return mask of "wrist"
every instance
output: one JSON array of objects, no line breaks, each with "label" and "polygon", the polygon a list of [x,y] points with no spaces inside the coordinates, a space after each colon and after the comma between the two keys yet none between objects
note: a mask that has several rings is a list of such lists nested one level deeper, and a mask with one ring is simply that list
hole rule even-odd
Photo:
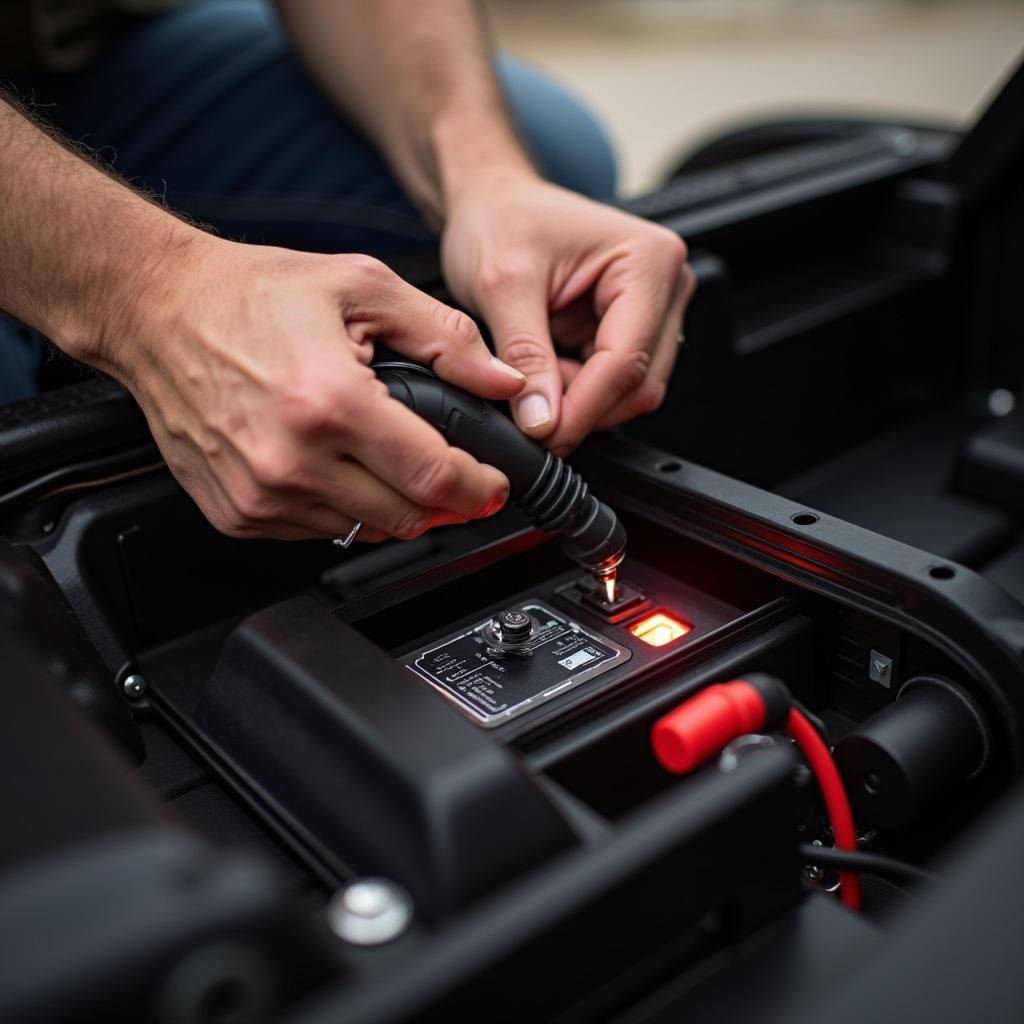
[{"label": "wrist", "polygon": [[502,113],[475,111],[454,111],[436,119],[430,134],[438,183],[436,199],[427,212],[437,227],[443,228],[455,207],[471,195],[493,193],[514,184],[540,180],[539,173]]},{"label": "wrist", "polygon": [[55,341],[68,355],[125,381],[149,344],[159,344],[164,327],[174,319],[174,309],[180,309],[186,289],[184,279],[212,244],[227,244],[147,203],[145,210],[139,210],[123,226],[131,244],[118,232],[113,232],[105,251],[95,261],[86,294],[64,318]]}]

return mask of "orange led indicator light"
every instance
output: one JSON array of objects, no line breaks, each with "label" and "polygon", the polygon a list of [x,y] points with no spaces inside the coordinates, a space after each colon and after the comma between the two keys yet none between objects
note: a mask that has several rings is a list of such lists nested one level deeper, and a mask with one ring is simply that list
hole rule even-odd
[{"label": "orange led indicator light", "polygon": [[684,636],[692,630],[692,625],[681,620],[675,618],[664,612],[656,612],[641,619],[629,626],[630,633],[648,645],[655,647],[661,647],[680,637]]}]

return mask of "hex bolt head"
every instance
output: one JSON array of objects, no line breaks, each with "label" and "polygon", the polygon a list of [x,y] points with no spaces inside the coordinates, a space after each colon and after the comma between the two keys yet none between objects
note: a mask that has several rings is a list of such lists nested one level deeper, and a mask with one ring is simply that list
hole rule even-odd
[{"label": "hex bolt head", "polygon": [[147,692],[147,684],[143,676],[133,673],[125,678],[122,684],[122,690],[126,698],[130,700],[136,700],[141,698]]},{"label": "hex bolt head", "polygon": [[413,906],[409,894],[397,884],[385,878],[367,878],[356,882],[335,893],[327,904],[326,917],[328,926],[337,937],[352,944],[366,946],[383,944],[395,939],[407,929],[413,917]]}]

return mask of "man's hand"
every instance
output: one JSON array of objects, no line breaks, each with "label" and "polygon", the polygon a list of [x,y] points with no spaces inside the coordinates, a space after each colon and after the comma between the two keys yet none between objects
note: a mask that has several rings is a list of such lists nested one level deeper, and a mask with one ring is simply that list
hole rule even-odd
[{"label": "man's hand", "polygon": [[379,339],[413,359],[430,364],[441,377],[490,399],[513,398],[523,386],[523,376],[491,356],[471,319],[411,287],[373,258],[349,255],[321,256],[223,241],[182,222],[72,154],[0,99],[0,307],[39,329],[69,354],[118,378],[138,399],[169,467],[217,529],[232,535],[301,538],[347,534],[356,519],[366,523],[361,539],[416,536],[433,525],[488,515],[506,501],[509,484],[500,472],[449,446],[437,431],[392,399],[368,366],[372,341]]},{"label": "man's hand", "polygon": [[186,256],[147,300],[142,317],[120,326],[129,330],[100,355],[100,360],[129,386],[141,404],[168,465],[216,528],[229,535],[298,539],[347,533],[356,519],[366,523],[359,539],[413,538],[432,526],[485,516],[499,509],[508,496],[508,483],[501,473],[447,444],[438,432],[392,398],[368,366],[374,339],[432,367],[443,378],[491,399],[511,398],[524,381],[490,354],[471,319],[408,285],[377,260],[357,255],[322,256],[230,243],[197,233]]},{"label": "man's hand", "polygon": [[[371,4],[325,4],[318,0],[276,0],[299,53],[331,99],[374,138],[407,191],[430,222],[442,230],[444,266],[448,282],[458,300],[484,319],[494,336],[499,354],[530,378],[513,408],[519,426],[564,455],[592,430],[606,428],[658,407],[676,356],[683,312],[695,284],[683,243],[673,232],[542,182],[513,129],[493,69],[479,7],[470,0],[379,0]],[[551,340],[581,357],[557,361]]]},{"label": "man's hand", "polygon": [[[519,427],[563,455],[570,451],[592,430],[607,429],[660,406],[676,357],[683,313],[695,286],[682,240],[673,232],[544,182],[526,173],[477,182],[451,200],[442,243],[443,268],[454,295],[489,325],[499,357],[528,376],[528,382],[512,406]],[[553,343],[580,358],[557,358]]]}]

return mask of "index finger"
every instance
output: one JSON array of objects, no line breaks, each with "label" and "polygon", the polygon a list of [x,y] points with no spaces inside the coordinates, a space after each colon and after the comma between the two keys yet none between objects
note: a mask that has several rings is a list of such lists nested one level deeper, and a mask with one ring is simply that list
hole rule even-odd
[{"label": "index finger", "polygon": [[610,429],[637,416],[655,411],[660,405],[664,397],[677,360],[683,338],[682,329],[684,312],[695,289],[695,278],[688,265],[683,269],[682,282],[668,311],[659,341],[653,355],[650,369],[644,383],[607,411],[594,427],[598,431]]},{"label": "index finger", "polygon": [[651,368],[653,353],[665,328],[666,312],[664,299],[656,302],[649,289],[623,290],[614,298],[601,319],[595,340],[595,352],[583,364],[564,395],[559,429],[549,443],[557,447],[578,445],[605,415],[644,382]]},{"label": "index finger", "polygon": [[462,515],[476,518],[496,512],[508,498],[509,484],[504,475],[495,468],[479,462],[463,450],[450,446],[438,431],[390,395],[382,382],[372,381],[366,389],[355,413],[356,427],[346,445],[347,451],[376,476],[418,505],[450,511]]}]

